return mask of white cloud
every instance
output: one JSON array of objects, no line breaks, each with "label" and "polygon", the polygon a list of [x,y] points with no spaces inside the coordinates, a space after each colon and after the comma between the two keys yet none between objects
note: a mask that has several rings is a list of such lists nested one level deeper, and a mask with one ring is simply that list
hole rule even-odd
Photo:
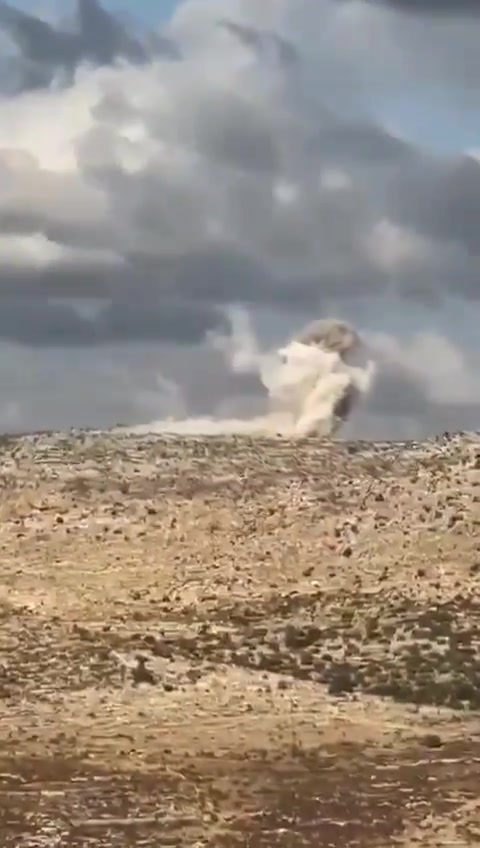
[{"label": "white cloud", "polygon": [[436,404],[468,404],[472,402],[480,402],[480,378],[474,365],[468,361],[468,357],[457,344],[434,331],[423,331],[405,339],[400,339],[390,335],[372,335],[371,341],[380,361],[386,364],[397,368],[421,382],[426,399]]},{"label": "white cloud", "polygon": [[43,268],[59,260],[62,256],[62,248],[58,245],[49,241],[44,235],[40,234],[29,236],[22,236],[16,235],[0,237],[0,261],[18,267],[23,267],[26,265],[31,265]]},{"label": "white cloud", "polygon": [[382,219],[374,224],[366,240],[366,251],[374,263],[387,272],[393,273],[402,269],[402,267],[414,265],[421,267],[422,262],[430,260],[432,249],[431,244],[428,240],[405,228],[397,225],[386,219]]}]

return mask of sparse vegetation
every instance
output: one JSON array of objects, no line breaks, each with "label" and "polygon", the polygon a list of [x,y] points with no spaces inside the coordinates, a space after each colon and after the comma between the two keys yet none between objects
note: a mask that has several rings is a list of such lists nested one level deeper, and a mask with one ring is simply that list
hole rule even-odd
[{"label": "sparse vegetation", "polygon": [[[66,436],[43,434],[0,442],[0,502],[2,538],[0,620],[0,785],[0,823],[4,848],[39,845],[38,839],[105,848],[130,844],[157,845],[159,829],[179,845],[298,848],[327,842],[337,846],[408,844],[408,834],[423,822],[420,845],[430,846],[446,815],[453,821],[455,845],[467,846],[468,823],[480,810],[469,800],[478,790],[480,750],[474,728],[480,705],[479,501],[480,477],[471,436],[407,445],[332,444],[318,440],[229,438],[185,439],[73,433]],[[38,793],[63,779],[75,790],[42,795],[41,816]]]}]

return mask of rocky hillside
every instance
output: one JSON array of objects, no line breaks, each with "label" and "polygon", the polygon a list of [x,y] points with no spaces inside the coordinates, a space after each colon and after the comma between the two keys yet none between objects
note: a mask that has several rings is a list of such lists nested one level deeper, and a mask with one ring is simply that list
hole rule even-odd
[{"label": "rocky hillside", "polygon": [[480,739],[477,710],[480,706],[480,437],[464,434],[420,444],[329,443],[311,439],[295,442],[280,439],[144,437],[115,433],[4,437],[0,444],[0,827],[5,848],[44,846],[246,846],[260,848],[315,846],[470,846],[480,832]]}]

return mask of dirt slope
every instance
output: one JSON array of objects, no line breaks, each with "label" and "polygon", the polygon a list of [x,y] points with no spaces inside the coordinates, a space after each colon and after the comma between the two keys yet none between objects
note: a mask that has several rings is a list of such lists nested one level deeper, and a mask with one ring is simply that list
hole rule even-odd
[{"label": "dirt slope", "polygon": [[480,438],[464,435],[423,444],[380,445],[230,438],[195,439],[139,437],[116,434],[75,434],[4,439],[0,446],[0,831],[3,848],[149,846],[283,848],[330,846],[468,846],[480,837],[480,596]]}]

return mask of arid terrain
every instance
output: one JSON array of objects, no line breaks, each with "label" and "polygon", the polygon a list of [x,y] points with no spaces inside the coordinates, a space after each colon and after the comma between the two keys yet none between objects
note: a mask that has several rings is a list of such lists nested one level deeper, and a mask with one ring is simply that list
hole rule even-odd
[{"label": "arid terrain", "polygon": [[0,842],[3,848],[118,848],[142,846],[280,848],[477,845],[480,835],[480,437],[466,434],[419,444],[326,443],[312,438],[294,443],[283,439],[143,437],[112,433],[3,437],[0,444]]}]

